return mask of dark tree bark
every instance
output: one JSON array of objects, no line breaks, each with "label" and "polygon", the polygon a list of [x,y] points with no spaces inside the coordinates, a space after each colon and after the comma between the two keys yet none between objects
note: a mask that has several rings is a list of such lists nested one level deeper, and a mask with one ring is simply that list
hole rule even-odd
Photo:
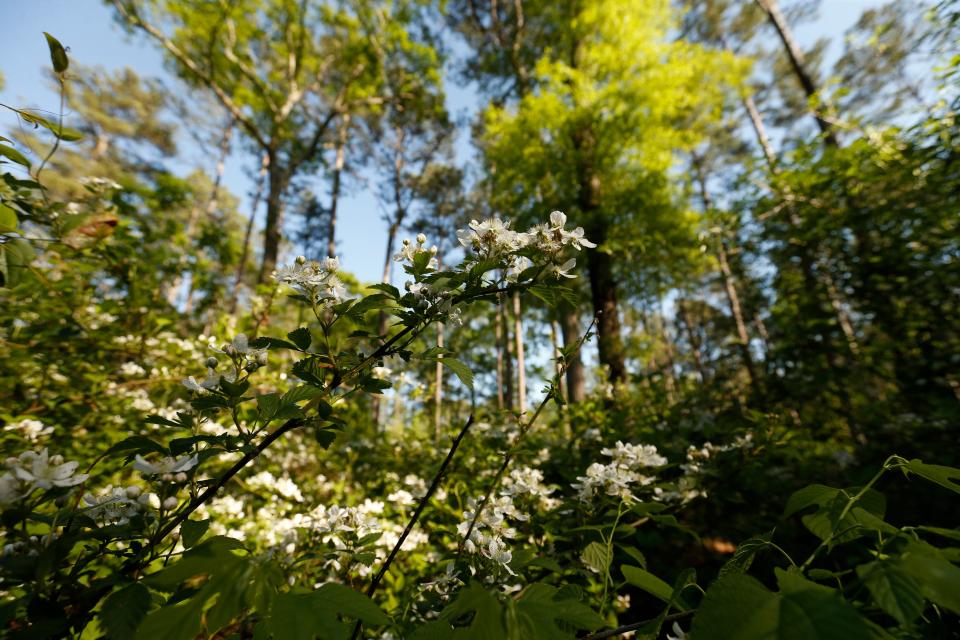
[{"label": "dark tree bark", "polygon": [[[566,377],[568,402],[573,403],[581,402],[586,398],[585,385],[585,377],[584,366],[578,349],[569,356]],[[581,327],[577,309],[571,306],[565,306],[560,309],[559,317],[563,346],[567,347],[576,343],[580,338]]]}]

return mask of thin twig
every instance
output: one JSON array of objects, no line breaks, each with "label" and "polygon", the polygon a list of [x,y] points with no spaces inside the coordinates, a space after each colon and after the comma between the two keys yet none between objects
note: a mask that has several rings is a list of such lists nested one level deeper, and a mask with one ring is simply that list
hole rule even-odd
[{"label": "thin twig", "polygon": [[[624,625],[616,628],[598,632],[583,637],[581,640],[601,640],[624,634],[638,629],[658,619],[653,619]],[[697,612],[693,609],[665,616],[663,620],[664,623],[682,619],[690,616]]]},{"label": "thin twig", "polygon": [[[374,593],[385,576],[407,537],[413,529],[426,506],[439,486],[461,442],[474,421],[474,417],[471,413],[466,423],[453,442],[443,462],[434,477],[431,484],[426,493],[420,501],[413,515],[380,570],[366,590],[366,596],[371,597]],[[361,628],[361,624],[359,620],[354,629],[352,637],[357,638]]]}]

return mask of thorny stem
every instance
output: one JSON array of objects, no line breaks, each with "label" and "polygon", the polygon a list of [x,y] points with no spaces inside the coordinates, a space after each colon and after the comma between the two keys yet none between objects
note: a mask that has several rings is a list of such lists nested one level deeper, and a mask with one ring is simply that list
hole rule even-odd
[{"label": "thorny stem", "polygon": [[[443,477],[461,442],[474,421],[474,417],[471,413],[466,423],[453,442],[444,460],[435,475],[426,493],[420,501],[414,513],[382,567],[366,590],[366,594],[369,598],[374,594],[380,583],[388,571],[408,535],[412,531],[424,509],[441,483]],[[354,629],[353,638],[357,638],[362,624],[358,621]]]},{"label": "thorny stem", "polygon": [[[601,640],[625,634],[637,630],[657,620],[656,619],[632,623],[611,629],[584,636],[581,640]],[[665,616],[663,620],[664,623],[679,620],[690,616],[696,613],[696,609],[692,609]]]},{"label": "thorny stem", "polygon": [[[533,425],[549,401],[557,392],[557,380],[565,374],[570,362],[565,358],[563,363],[552,382],[548,392],[538,406],[531,418],[525,422],[521,421],[521,427],[517,437],[505,455],[504,459],[493,480],[475,510],[469,526],[458,546],[457,557],[461,556],[465,543],[469,540],[479,518],[489,501],[490,497],[498,488],[503,476],[525,435]],[[594,318],[590,325],[578,341],[576,345],[576,350],[580,349],[589,336],[597,320]]]}]

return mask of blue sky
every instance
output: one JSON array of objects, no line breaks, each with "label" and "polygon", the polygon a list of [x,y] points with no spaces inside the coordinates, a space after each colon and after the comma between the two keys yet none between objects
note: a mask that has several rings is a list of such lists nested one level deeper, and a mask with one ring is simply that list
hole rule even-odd
[{"label": "blue sky", "polygon": [[[86,65],[99,65],[109,69],[131,66],[142,76],[155,76],[170,81],[160,51],[141,37],[129,38],[113,22],[111,12],[104,3],[93,0],[34,0],[27,2],[0,0],[0,23],[6,27],[0,43],[0,68],[6,85],[0,92],[0,102],[14,106],[56,111],[58,100],[46,81],[45,70],[49,63],[47,47],[41,32],[50,32],[69,48],[71,59]],[[339,213],[338,242],[341,263],[363,280],[374,281],[380,278],[386,233],[377,204],[371,193],[372,184],[353,181]],[[797,29],[797,37],[804,45],[822,36],[833,38],[835,50],[845,29],[854,23],[864,8],[880,4],[880,0],[822,0],[819,18]],[[224,183],[247,204],[252,186],[246,172],[252,167],[253,159],[238,151],[227,162]],[[482,103],[470,86],[451,84],[447,87],[449,107],[454,113],[471,113]],[[181,163],[173,169],[184,174],[198,166],[209,171],[216,159],[202,156],[187,137],[181,143]],[[17,125],[13,115],[0,110],[0,127],[4,132]],[[470,151],[465,131],[456,146],[463,160]],[[326,193],[326,186],[319,186],[317,192]]]}]

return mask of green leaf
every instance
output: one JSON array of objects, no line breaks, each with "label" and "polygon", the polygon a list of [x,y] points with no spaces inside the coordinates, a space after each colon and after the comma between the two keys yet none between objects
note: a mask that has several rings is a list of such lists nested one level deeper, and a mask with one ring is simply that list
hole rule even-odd
[{"label": "green leaf", "polygon": [[168,453],[167,448],[145,436],[138,435],[129,437],[114,445],[108,449],[107,454],[112,454],[126,452],[130,454],[156,452],[165,455]]},{"label": "green leaf", "polygon": [[0,144],[0,156],[5,156],[10,160],[25,167],[30,168],[32,163],[20,152],[14,148],[6,145]]},{"label": "green leaf", "polygon": [[310,346],[312,342],[312,337],[308,327],[301,327],[287,334],[287,336],[300,351],[306,351]]},{"label": "green leaf", "polygon": [[195,640],[200,633],[203,610],[206,601],[195,597],[171,606],[164,606],[148,614],[133,636],[139,640]]},{"label": "green leaf", "polygon": [[441,358],[441,363],[452,371],[466,387],[473,388],[474,380],[474,376],[472,370],[466,364],[459,360],[447,357]]},{"label": "green leaf", "polygon": [[868,589],[878,606],[902,624],[910,624],[922,613],[925,601],[920,585],[895,563],[884,561],[874,561],[857,567],[855,572]]},{"label": "green leaf", "polygon": [[274,598],[267,618],[258,625],[258,629],[275,640],[313,640],[317,637],[333,640],[349,640],[355,623],[342,621],[341,616],[361,621],[368,626],[388,625],[391,621],[382,610],[366,596],[344,585],[329,583],[310,593],[295,593],[281,594]]},{"label": "green leaf", "polygon": [[210,519],[200,520],[191,520],[187,519],[181,524],[180,531],[182,544],[187,549],[193,547],[198,543],[209,528],[210,523]]},{"label": "green leaf", "polygon": [[793,493],[788,500],[782,517],[787,518],[800,511],[814,505],[823,505],[834,499],[840,492],[838,489],[822,485],[815,484],[808,486]]},{"label": "green leaf", "polygon": [[945,558],[938,549],[927,544],[918,542],[911,542],[898,560],[898,567],[918,583],[924,596],[931,601],[956,613],[960,613],[960,569]]},{"label": "green leaf", "polygon": [[741,574],[729,574],[715,582],[708,590],[693,621],[692,637],[698,640],[868,640],[886,636],[861,616],[856,609],[832,590],[809,581],[799,575],[776,569],[781,593],[770,592],[757,579]]},{"label": "green leaf", "polygon": [[560,598],[557,588],[541,583],[535,583],[525,588],[518,599],[509,603],[506,616],[507,638],[522,640],[574,640],[576,630],[593,630],[603,626],[604,620],[588,607],[576,600]]},{"label": "green leaf", "polygon": [[[456,599],[441,612],[440,620],[448,622],[456,628],[453,637],[459,640],[502,640],[507,637],[503,619],[503,608],[498,599],[476,583],[472,583],[459,592]],[[462,621],[463,626],[457,626]]]},{"label": "green leaf", "polygon": [[111,640],[124,640],[135,637],[135,632],[149,610],[152,600],[149,590],[140,583],[132,583],[112,593],[104,602],[98,614],[99,619],[107,637]]},{"label": "green leaf", "polygon": [[951,490],[956,493],[960,493],[960,483],[956,482],[960,479],[960,469],[946,466],[926,464],[916,458],[904,465],[905,469],[941,486]]},{"label": "green leaf", "polygon": [[279,349],[289,349],[296,350],[297,346],[292,343],[282,339],[262,336],[250,341],[250,346],[256,349],[263,349],[265,348],[270,350]]},{"label": "green leaf", "polygon": [[296,403],[305,400],[310,400],[323,393],[322,390],[310,385],[297,385],[286,392],[282,397],[283,403]]},{"label": "green leaf", "polygon": [[[628,583],[639,588],[656,597],[666,603],[670,603],[674,596],[674,588],[670,585],[656,576],[641,568],[628,565],[622,565],[620,569]],[[684,608],[690,608],[688,603],[682,597],[675,600]]]},{"label": "green leaf", "polygon": [[612,555],[606,545],[595,541],[588,544],[581,554],[580,558],[583,564],[596,573],[606,575],[612,561]]},{"label": "green leaf", "polygon": [[68,69],[69,61],[65,49],[57,39],[45,31],[44,35],[48,44],[52,65],[56,73],[62,73]]},{"label": "green leaf", "polygon": [[719,576],[722,577],[730,573],[736,573],[741,574],[746,573],[753,561],[757,553],[770,545],[773,534],[773,530],[760,536],[748,539],[739,545],[730,560],[726,562],[720,569]]},{"label": "green leaf", "polygon": [[0,202],[0,233],[9,233],[17,230],[18,224],[18,218],[14,210],[8,206]]}]

